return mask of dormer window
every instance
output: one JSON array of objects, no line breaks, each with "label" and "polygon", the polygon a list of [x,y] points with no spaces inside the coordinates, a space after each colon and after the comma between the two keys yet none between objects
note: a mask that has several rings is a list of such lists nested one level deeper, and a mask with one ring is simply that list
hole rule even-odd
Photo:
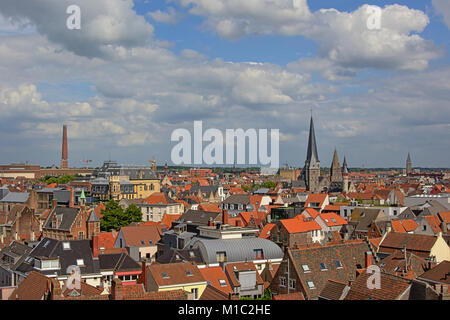
[{"label": "dormer window", "polygon": [[42,270],[49,270],[60,269],[59,259],[42,260],[36,259],[35,260],[35,268]]}]

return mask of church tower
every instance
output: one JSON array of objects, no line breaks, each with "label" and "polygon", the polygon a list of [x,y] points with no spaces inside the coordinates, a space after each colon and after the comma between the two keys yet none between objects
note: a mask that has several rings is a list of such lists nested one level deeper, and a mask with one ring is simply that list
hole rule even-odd
[{"label": "church tower", "polygon": [[308,191],[313,192],[318,192],[319,190],[320,163],[318,156],[317,149],[315,134],[313,119],[311,114],[309,135],[308,144],[307,154],[307,158],[305,162],[305,165],[303,170],[305,179],[305,183]]},{"label": "church tower", "polygon": [[342,191],[346,193],[349,192],[349,174],[348,167],[345,156],[344,155],[344,159],[342,169],[343,186],[343,190]]},{"label": "church tower", "polygon": [[406,164],[406,174],[409,175],[412,171],[412,163],[410,155],[410,153],[408,153]]},{"label": "church tower", "polygon": [[342,174],[342,170],[340,165],[336,148],[335,147],[333,159],[331,166],[330,175],[330,181],[333,182],[342,182],[343,180]]}]

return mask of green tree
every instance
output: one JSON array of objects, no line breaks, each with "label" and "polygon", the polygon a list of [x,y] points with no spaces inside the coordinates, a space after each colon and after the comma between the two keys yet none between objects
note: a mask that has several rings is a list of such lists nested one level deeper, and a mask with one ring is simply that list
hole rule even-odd
[{"label": "green tree", "polygon": [[109,232],[113,229],[118,230],[123,226],[129,225],[130,223],[128,218],[125,214],[123,210],[116,201],[110,200],[102,211],[103,216],[101,220],[101,230]]},{"label": "green tree", "polygon": [[125,211],[125,215],[130,218],[130,223],[135,222],[142,222],[142,213],[140,209],[140,208],[133,204],[131,204]]},{"label": "green tree", "polygon": [[276,183],[272,181],[267,181],[262,184],[262,185],[264,188],[273,189],[276,187]]}]

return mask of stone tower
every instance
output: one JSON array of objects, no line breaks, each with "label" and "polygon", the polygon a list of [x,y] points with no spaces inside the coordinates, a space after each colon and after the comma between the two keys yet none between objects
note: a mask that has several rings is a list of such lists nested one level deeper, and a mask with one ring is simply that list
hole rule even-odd
[{"label": "stone tower", "polygon": [[303,170],[305,179],[305,183],[308,191],[313,192],[318,192],[319,190],[320,163],[318,156],[317,149],[315,134],[314,125],[312,116],[311,115],[310,126],[308,144],[307,154],[307,158],[305,162],[305,165]]},{"label": "stone tower", "polygon": [[406,174],[409,175],[412,171],[412,163],[410,155],[410,153],[408,153],[406,164]]},{"label": "stone tower", "polygon": [[344,159],[342,169],[343,188],[343,190],[342,191],[346,193],[349,191],[349,172],[348,167],[345,156]]},{"label": "stone tower", "polygon": [[61,169],[68,169],[68,152],[67,133],[67,127],[65,124],[63,127],[63,133],[62,150]]},{"label": "stone tower", "polygon": [[330,175],[330,181],[333,182],[343,182],[342,169],[340,165],[336,148],[335,147],[333,159],[331,166]]}]

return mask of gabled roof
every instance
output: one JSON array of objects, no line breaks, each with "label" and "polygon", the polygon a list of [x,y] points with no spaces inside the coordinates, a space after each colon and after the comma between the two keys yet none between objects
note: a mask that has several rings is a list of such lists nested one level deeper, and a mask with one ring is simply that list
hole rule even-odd
[{"label": "gabled roof", "polygon": [[328,280],[325,286],[321,292],[320,293],[320,298],[322,298],[328,300],[342,300],[346,294],[348,289],[347,283],[343,283],[338,281],[332,280]]},{"label": "gabled roof", "polygon": [[294,218],[292,219],[284,219],[280,220],[281,223],[286,229],[290,234],[307,232],[315,230],[321,230],[321,228],[317,222],[313,220],[311,221],[302,221],[302,219]]},{"label": "gabled roof", "polygon": [[436,283],[440,283],[450,285],[450,261],[443,260],[445,261],[443,261],[433,268],[424,273],[419,276],[419,279],[429,282]]},{"label": "gabled roof", "polygon": [[253,262],[236,262],[232,263],[229,263],[225,265],[225,271],[227,275],[230,284],[234,287],[240,287],[241,285],[239,281],[238,273],[242,271],[254,271],[255,273],[256,279],[256,283],[259,285],[264,284],[263,280],[256,269],[256,268]]},{"label": "gabled roof", "polygon": [[422,257],[427,257],[429,254],[437,239],[437,237],[433,236],[417,234],[402,233],[394,232],[389,232],[384,239],[380,244],[379,252],[387,253],[391,253],[397,250],[402,250],[406,245],[407,251],[415,251],[415,253]]},{"label": "gabled roof", "polygon": [[29,193],[27,192],[10,192],[6,194],[6,196],[1,199],[0,198],[0,202],[9,203],[24,203],[28,200],[29,196]]},{"label": "gabled roof", "polygon": [[329,212],[331,213],[322,213],[318,216],[328,225],[326,226],[330,227],[349,224],[348,223],[347,220],[346,220],[339,215],[333,212]]},{"label": "gabled roof", "polygon": [[427,216],[423,217],[425,218],[435,234],[442,232],[440,226],[441,222],[440,219],[436,216]]},{"label": "gabled roof", "polygon": [[[221,267],[209,267],[205,268],[201,268],[199,269],[204,278],[208,283],[210,285],[219,290],[228,296],[228,294],[232,292],[232,289],[225,273],[222,269]],[[219,282],[222,281],[223,283]]]},{"label": "gabled roof", "polygon": [[180,285],[192,283],[206,282],[206,281],[201,273],[195,263],[185,262],[179,262],[181,263],[158,264],[153,264],[148,267],[148,270],[156,283],[158,287],[171,286],[176,285]]},{"label": "gabled roof", "polygon": [[136,226],[129,226],[123,227],[119,230],[122,233],[125,240],[126,246],[142,247],[155,246],[157,242],[161,239],[162,231],[162,227],[159,225],[140,225]]},{"label": "gabled roof", "polygon": [[142,270],[140,264],[133,260],[127,253],[123,253],[111,254],[99,254],[99,266],[101,271],[107,270],[111,270],[115,272],[124,272],[137,271]]},{"label": "gabled roof", "polygon": [[204,291],[203,291],[202,295],[199,300],[228,300],[229,298],[229,296],[222,291],[218,289],[213,286],[208,284]]},{"label": "gabled roof", "polygon": [[323,205],[323,204],[328,196],[328,194],[322,193],[309,193],[305,203],[305,207],[307,207],[312,203],[319,203],[319,206],[317,207],[322,207]]},{"label": "gabled roof", "polygon": [[369,289],[367,285],[368,278],[372,275],[370,273],[362,272],[358,277],[355,282],[353,282],[349,291],[347,295],[344,300],[396,300],[400,298],[406,291],[410,286],[411,280],[406,279],[393,275],[381,272],[381,285],[380,289]]},{"label": "gabled roof", "polygon": [[57,218],[61,218],[59,226],[56,229],[60,230],[69,231],[74,222],[78,215],[80,209],[79,208],[67,207],[57,207],[52,210],[47,219],[45,223],[44,228],[51,229],[53,229],[52,226],[53,217],[56,216]]},{"label": "gabled roof", "polygon": [[51,280],[45,276],[33,270],[18,286],[11,294],[9,300],[43,300],[45,295],[49,292],[48,289],[48,285]]},{"label": "gabled roof", "polygon": [[158,205],[162,205],[175,204],[176,202],[170,198],[169,198],[167,194],[162,192],[158,192],[151,194],[151,195],[143,200],[142,199],[142,204]]},{"label": "gabled roof", "polygon": [[169,229],[172,227],[172,223],[175,221],[176,221],[182,217],[182,214],[166,214],[168,213],[164,214],[163,218],[161,222],[162,224],[166,225]]},{"label": "gabled roof", "polygon": [[270,239],[271,231],[275,226],[275,224],[273,223],[269,223],[264,226],[264,227],[261,231],[259,235],[260,238],[269,239]]},{"label": "gabled roof", "polygon": [[[320,293],[326,285],[329,279],[344,283],[355,279],[357,268],[364,268],[365,264],[365,253],[371,250],[364,241],[353,241],[344,243],[313,247],[309,247],[298,249],[288,249],[288,255],[293,263],[296,272],[301,281],[301,284],[305,291],[308,299],[314,299],[318,297]],[[314,288],[309,287],[308,282],[312,282]],[[323,269],[321,263],[325,264]],[[339,260],[339,267],[337,262]]]}]

